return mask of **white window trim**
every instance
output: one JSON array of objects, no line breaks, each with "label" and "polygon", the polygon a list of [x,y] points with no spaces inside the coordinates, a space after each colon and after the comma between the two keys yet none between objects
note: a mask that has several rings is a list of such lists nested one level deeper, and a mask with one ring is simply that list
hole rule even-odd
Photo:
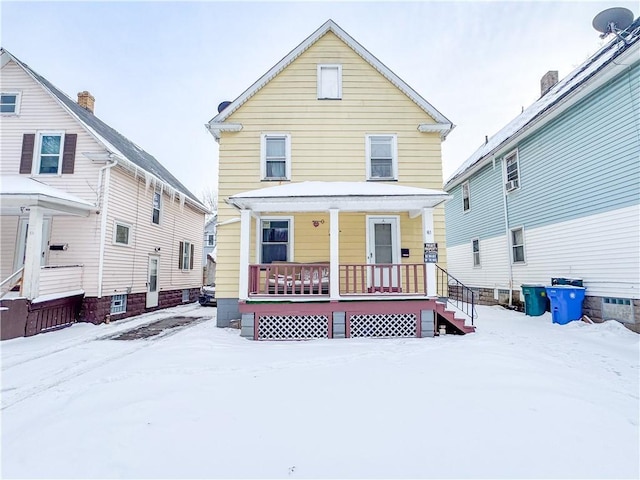
[{"label": "white window trim", "polygon": [[270,221],[289,220],[289,231],[288,262],[294,262],[294,216],[267,216],[256,218],[256,254],[255,258],[260,261],[257,263],[262,263],[261,253],[262,239],[262,230],[261,225],[262,221]]},{"label": "white window trim", "polygon": [[[113,233],[112,244],[119,246],[132,246],[132,241],[133,229],[132,225],[122,221],[114,220],[113,229]],[[117,226],[121,226],[129,228],[128,243],[121,243],[116,241],[117,235]]]},{"label": "white window trim", "polygon": [[[181,241],[183,245],[183,249],[180,254],[182,258],[182,267],[181,271],[183,272],[187,271],[188,272],[195,269],[195,244],[191,241],[183,239]],[[190,269],[191,259],[191,246],[193,246],[194,252],[194,267]],[[185,263],[185,250],[187,255],[187,260]]]},{"label": "white window trim", "polygon": [[[480,242],[479,238],[476,237],[471,239],[472,254],[472,264],[473,268],[481,268],[481,253]],[[473,248],[474,241],[477,241],[478,245],[478,262],[476,265],[475,260],[475,252]]]},{"label": "white window trim", "polygon": [[[525,230],[523,226],[517,226],[519,227],[514,227],[510,229],[510,236],[509,241],[511,256],[511,263],[515,265],[526,265],[526,243]],[[522,230],[522,245],[523,255],[524,261],[516,261],[514,255],[513,232],[518,230]]]},{"label": "white window trim", "polygon": [[[291,180],[291,135],[286,133],[263,133],[261,136],[261,180],[268,181],[274,181]],[[285,177],[266,177],[266,140],[270,137],[285,137]]]},{"label": "white window trim", "polygon": [[[521,188],[521,175],[519,161],[519,152],[517,148],[508,153],[503,157],[504,187],[506,193],[508,194],[516,191]],[[517,185],[514,189],[507,190],[508,177],[507,166],[507,160],[514,156],[515,156],[515,161],[517,168]]]},{"label": "white window trim", "polygon": [[0,95],[15,95],[16,97],[15,111],[13,112],[0,112],[1,116],[18,116],[20,112],[21,102],[21,98],[22,92],[20,91],[1,91]]},{"label": "white window trim", "polygon": [[[365,134],[366,176],[366,180],[377,181],[389,181],[398,180],[398,164],[397,141],[397,134],[385,133],[378,133],[374,134]],[[392,176],[383,178],[371,176],[371,137],[392,137]]]},{"label": "white window trim", "polygon": [[[116,294],[111,297],[111,301],[110,314],[113,315],[117,315],[126,313],[127,309],[127,294]],[[116,297],[121,297],[120,300],[122,300],[123,306],[122,304],[123,309],[114,312],[114,306],[113,304]]]},{"label": "white window trim", "polygon": [[[163,210],[163,193],[162,191],[154,190],[152,196],[152,209],[151,224],[154,225],[161,226],[162,224]],[[153,220],[153,213],[156,209],[154,205],[154,202],[155,194],[159,194],[158,221],[156,224]]]},{"label": "white window trim", "polygon": [[[320,100],[342,100],[342,64],[317,64],[317,98]],[[338,68],[338,97],[327,97],[321,96],[322,90],[322,77],[321,70],[324,68]]]},{"label": "white window trim", "polygon": [[[470,196],[471,198],[470,189],[470,185],[469,181],[464,181],[461,187],[462,199],[463,212],[466,213],[470,211],[471,209],[471,203]],[[465,186],[466,184],[467,192],[468,204],[468,208],[465,209],[465,196],[464,194],[465,190]]]},{"label": "white window trim", "polygon": [[[33,159],[32,174],[34,176],[45,176],[49,177],[54,176],[61,176],[62,167],[64,151],[65,133],[64,131],[37,131],[37,141],[35,142],[34,161]],[[58,165],[58,171],[55,173],[40,173],[42,137],[47,135],[53,136],[55,135],[60,136],[60,153]]]}]

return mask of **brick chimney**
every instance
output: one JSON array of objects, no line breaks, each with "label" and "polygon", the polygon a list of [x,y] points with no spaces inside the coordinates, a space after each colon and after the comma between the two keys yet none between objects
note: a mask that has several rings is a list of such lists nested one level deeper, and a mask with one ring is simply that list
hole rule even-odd
[{"label": "brick chimney", "polygon": [[540,82],[541,92],[541,97],[545,95],[554,85],[558,83],[558,71],[549,71],[541,78]]},{"label": "brick chimney", "polygon": [[82,91],[77,94],[78,98],[77,102],[79,105],[92,113],[94,112],[94,108],[95,98],[87,91]]}]

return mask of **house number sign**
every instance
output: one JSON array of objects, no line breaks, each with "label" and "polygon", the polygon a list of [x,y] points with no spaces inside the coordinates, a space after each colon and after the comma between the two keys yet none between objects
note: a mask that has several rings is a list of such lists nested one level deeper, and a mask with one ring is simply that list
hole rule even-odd
[{"label": "house number sign", "polygon": [[424,243],[424,263],[438,263],[438,243]]}]

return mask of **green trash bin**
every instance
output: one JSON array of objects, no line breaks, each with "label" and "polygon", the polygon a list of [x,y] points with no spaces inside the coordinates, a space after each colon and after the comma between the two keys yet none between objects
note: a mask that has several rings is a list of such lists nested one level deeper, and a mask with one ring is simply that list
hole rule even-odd
[{"label": "green trash bin", "polygon": [[521,286],[525,302],[525,314],[531,316],[539,316],[544,314],[547,309],[548,299],[545,286],[540,284],[523,284]]}]

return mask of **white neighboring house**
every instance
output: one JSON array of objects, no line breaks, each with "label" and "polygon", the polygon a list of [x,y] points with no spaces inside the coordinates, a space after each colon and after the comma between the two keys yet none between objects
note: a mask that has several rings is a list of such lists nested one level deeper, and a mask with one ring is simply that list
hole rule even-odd
[{"label": "white neighboring house", "polygon": [[203,285],[213,285],[215,282],[216,260],[216,243],[217,221],[217,215],[215,215],[205,224],[204,231],[203,254]]},{"label": "white neighboring house", "polygon": [[1,49],[1,87],[0,240],[2,244],[0,264],[3,339],[32,334],[79,320],[97,323],[122,318],[158,308],[196,300],[202,280],[201,271],[202,233],[208,209],[152,156],[93,115],[94,99],[88,92],[79,92],[77,103],[6,50]]}]

